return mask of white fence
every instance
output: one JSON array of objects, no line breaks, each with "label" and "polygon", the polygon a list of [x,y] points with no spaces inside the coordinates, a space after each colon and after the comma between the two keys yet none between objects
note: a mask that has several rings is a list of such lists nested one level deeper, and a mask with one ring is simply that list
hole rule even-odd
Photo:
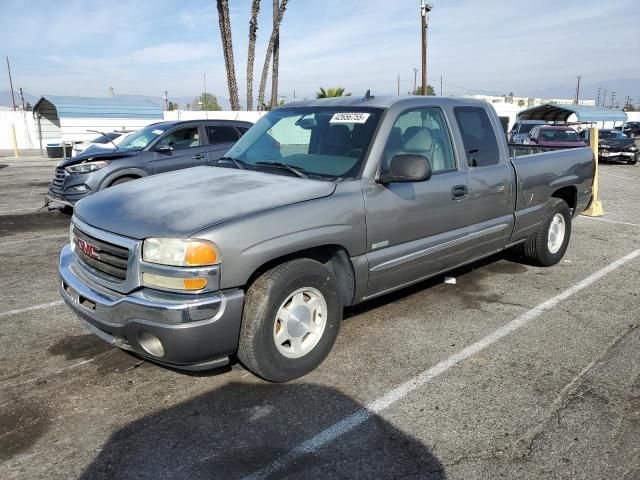
[{"label": "white fence", "polygon": [[[39,143],[37,127],[31,112],[0,111],[0,150],[13,150],[12,125],[15,127],[18,150],[39,149]],[[130,129],[140,128],[154,121],[144,121],[129,119],[76,119],[72,122],[64,121],[62,127],[62,138],[67,141],[80,140],[89,140],[97,135],[86,131],[86,129],[105,130],[109,131],[124,127]],[[256,122],[266,112],[248,111],[179,111],[164,111],[164,120],[220,119]],[[499,116],[508,116],[510,120],[509,125],[514,123],[517,113],[523,109],[512,105],[494,105]],[[627,112],[628,121],[640,121],[640,112]],[[613,127],[613,122],[607,122],[599,127],[608,128]],[[43,148],[52,140],[43,141]]]}]

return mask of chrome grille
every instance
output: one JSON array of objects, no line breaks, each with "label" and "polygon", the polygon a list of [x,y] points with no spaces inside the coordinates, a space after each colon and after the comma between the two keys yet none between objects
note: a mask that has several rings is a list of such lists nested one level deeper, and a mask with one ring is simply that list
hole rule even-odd
[{"label": "chrome grille", "polygon": [[74,238],[75,246],[74,251],[78,259],[87,266],[94,270],[98,271],[112,281],[121,282],[125,281],[127,277],[127,271],[130,249],[104,241],[87,234],[74,226]]},{"label": "chrome grille", "polygon": [[62,168],[58,167],[57,169],[56,167],[54,178],[52,183],[55,188],[61,188],[67,175],[67,173],[64,168]]}]

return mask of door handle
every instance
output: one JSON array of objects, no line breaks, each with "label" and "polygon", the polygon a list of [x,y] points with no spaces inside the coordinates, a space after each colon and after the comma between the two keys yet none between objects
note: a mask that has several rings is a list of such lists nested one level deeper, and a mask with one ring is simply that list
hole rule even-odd
[{"label": "door handle", "polygon": [[191,158],[196,159],[202,159],[206,157],[206,154],[200,153],[198,154],[196,154]]},{"label": "door handle", "polygon": [[465,185],[457,185],[453,187],[452,186],[451,193],[452,199],[457,200],[465,198],[468,196],[468,187]]}]

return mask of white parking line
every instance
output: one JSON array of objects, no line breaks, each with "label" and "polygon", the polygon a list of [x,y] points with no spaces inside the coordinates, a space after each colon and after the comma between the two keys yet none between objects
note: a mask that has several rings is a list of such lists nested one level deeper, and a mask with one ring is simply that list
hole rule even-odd
[{"label": "white parking line", "polygon": [[593,217],[580,215],[578,218],[594,220],[598,221],[624,225],[635,226],[640,227],[640,224],[633,223],[608,219],[599,217]]},{"label": "white parking line", "polygon": [[61,300],[57,301],[36,305],[20,309],[8,310],[0,313],[0,318],[2,318],[19,314],[27,312],[58,306],[65,303]]},{"label": "white parking line", "polygon": [[625,180],[633,181],[637,181],[638,179],[634,177],[626,177],[609,173],[600,171],[599,174],[602,175],[609,176]]},{"label": "white parking line", "polygon": [[4,242],[0,242],[0,246],[11,245],[29,242],[43,240],[62,238],[68,238],[69,234],[59,234],[61,235],[44,236],[25,239],[13,241]]},{"label": "white parking line", "polygon": [[589,286],[611,272],[640,256],[640,248],[599,270],[583,280],[521,315],[483,338],[405,382],[384,395],[300,444],[283,456],[276,459],[264,468],[245,477],[245,480],[251,480],[264,478],[287,467],[291,463],[302,456],[313,453],[362,424],[374,415],[388,408],[434,378],[467,359],[479,353],[530,322],[581,290]]}]

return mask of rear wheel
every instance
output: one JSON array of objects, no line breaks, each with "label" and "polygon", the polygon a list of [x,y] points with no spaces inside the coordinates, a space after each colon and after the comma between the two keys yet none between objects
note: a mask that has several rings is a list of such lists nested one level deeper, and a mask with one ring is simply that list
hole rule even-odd
[{"label": "rear wheel", "polygon": [[277,266],[261,275],[247,291],[240,335],[238,357],[245,367],[264,379],[275,382],[289,381],[312,371],[325,359],[334,344],[341,324],[343,308],[334,275],[322,264],[312,259],[295,259]]},{"label": "rear wheel", "polygon": [[554,198],[549,201],[544,219],[537,233],[528,240],[524,245],[524,252],[526,257],[533,262],[541,266],[551,266],[557,264],[563,257],[567,249],[571,233],[571,212],[566,202],[561,199]]}]

